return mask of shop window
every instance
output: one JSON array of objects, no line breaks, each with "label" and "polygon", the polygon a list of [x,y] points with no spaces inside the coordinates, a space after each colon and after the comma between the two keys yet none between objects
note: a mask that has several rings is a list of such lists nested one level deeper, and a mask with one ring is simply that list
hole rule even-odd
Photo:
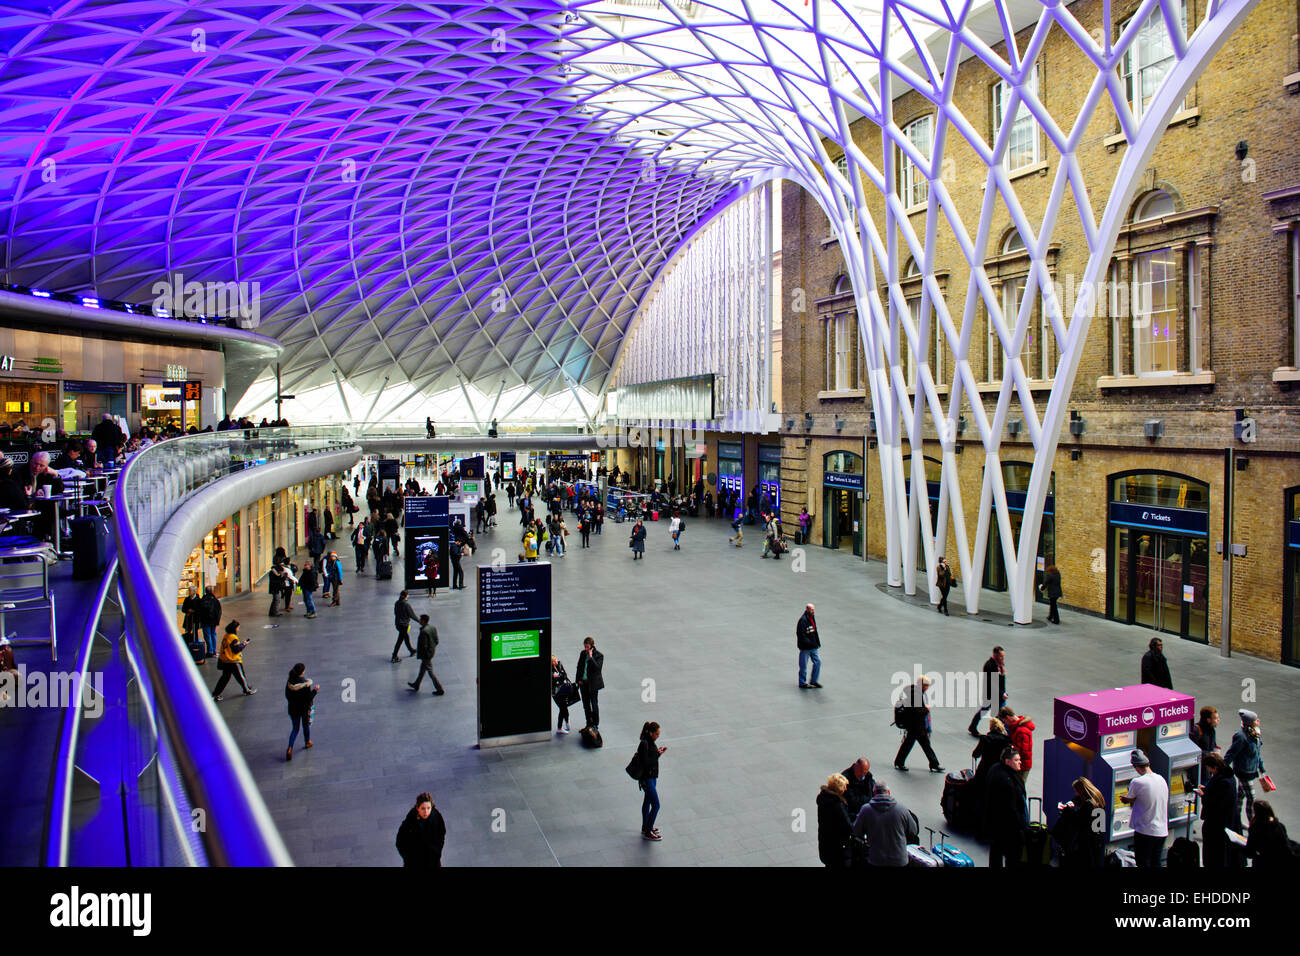
[{"label": "shop window", "polygon": [[1112,479],[1111,500],[1125,503],[1140,504],[1204,511],[1208,510],[1209,488],[1207,484],[1182,475],[1160,472],[1142,472],[1118,476]]},{"label": "shop window", "polygon": [[[898,149],[900,194],[906,209],[924,205],[928,198],[928,182],[924,171],[914,163],[908,154]],[[931,155],[933,136],[933,117],[928,115],[914,121],[903,128],[903,134],[928,163]]]},{"label": "shop window", "polygon": [[[1141,24],[1136,38],[1124,56],[1121,68],[1121,77],[1125,85],[1126,95],[1135,120],[1141,120],[1165,77],[1175,64],[1174,48],[1169,28],[1161,9],[1157,5]],[[1179,21],[1175,28],[1180,30],[1182,38],[1187,36],[1187,13],[1185,0],[1178,2]],[[1128,29],[1131,20],[1119,26],[1121,34]]]},{"label": "shop window", "polygon": [[[1041,160],[1041,135],[1037,123],[1022,100],[1009,121],[1011,125],[1007,147],[1003,157],[1003,167],[1009,172],[1034,165]],[[993,129],[994,143],[1000,137],[1004,125],[1008,120],[1012,87],[1004,80],[993,86]],[[1030,94],[1037,96],[1039,85],[1039,71],[1036,64],[1028,78],[1027,87]]]}]

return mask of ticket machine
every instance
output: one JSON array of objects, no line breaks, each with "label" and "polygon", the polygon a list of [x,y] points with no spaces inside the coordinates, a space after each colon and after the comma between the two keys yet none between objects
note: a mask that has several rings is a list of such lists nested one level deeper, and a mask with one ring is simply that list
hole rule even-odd
[{"label": "ticket machine", "polygon": [[1195,790],[1199,783],[1202,752],[1189,736],[1191,719],[1162,724],[1152,729],[1151,747],[1145,748],[1151,760],[1152,769],[1166,778],[1170,789],[1168,816],[1169,831],[1172,836],[1176,830],[1183,831],[1196,817],[1196,805]]},{"label": "ticket machine", "polygon": [[1163,775],[1170,784],[1170,827],[1186,824],[1196,814],[1189,796],[1197,784],[1198,749],[1187,736],[1194,709],[1194,697],[1146,684],[1057,697],[1054,706],[1054,737],[1045,742],[1044,773],[1044,804],[1050,826],[1060,817],[1056,805],[1074,799],[1072,784],[1075,778],[1086,777],[1099,789],[1106,801],[1107,844],[1132,839],[1131,808],[1120,801],[1136,773],[1129,760],[1133,748],[1142,749],[1150,759],[1152,771]]}]

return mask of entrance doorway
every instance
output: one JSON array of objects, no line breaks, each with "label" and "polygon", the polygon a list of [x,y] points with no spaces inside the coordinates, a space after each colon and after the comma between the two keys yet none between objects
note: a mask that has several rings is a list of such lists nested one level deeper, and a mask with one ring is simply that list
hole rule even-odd
[{"label": "entrance doorway", "polygon": [[863,552],[862,493],[848,489],[826,487],[823,496],[823,545],[831,550],[851,545],[855,556],[862,556]]},{"label": "entrance doorway", "polygon": [[1129,472],[1109,478],[1107,615],[1113,619],[1204,643],[1208,642],[1208,585],[1209,579],[1208,484],[1184,475],[1165,472]]},{"label": "entrance doorway", "polygon": [[1203,643],[1207,642],[1208,547],[1203,539],[1116,526],[1112,529],[1116,559],[1113,566],[1116,617],[1130,624],[1135,624]]}]

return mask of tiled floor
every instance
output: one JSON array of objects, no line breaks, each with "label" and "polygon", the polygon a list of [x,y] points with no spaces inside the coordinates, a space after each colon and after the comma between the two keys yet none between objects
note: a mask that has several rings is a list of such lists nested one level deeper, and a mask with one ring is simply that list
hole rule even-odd
[{"label": "tiled floor", "polygon": [[[231,694],[220,704],[297,864],[394,865],[396,829],[419,791],[431,791],[448,825],[447,865],[817,865],[815,798],[820,784],[863,754],[924,825],[939,826],[942,777],[928,773],[918,749],[906,775],[890,767],[899,742],[888,703],[894,675],[978,670],[995,642],[1006,646],[1011,703],[1037,720],[1036,757],[1028,792],[1041,794],[1042,741],[1051,734],[1051,701],[1056,695],[1138,682],[1140,656],[1153,632],[1063,610],[1061,626],[1010,627],[1005,596],[986,593],[988,611],[968,617],[947,616],[881,585],[884,566],[809,546],[805,562],[761,560],[757,533],[739,550],[728,547],[724,523],[691,521],[680,552],[672,552],[666,524],[651,524],[646,559],[634,564],[626,545],[628,526],[609,524],[587,552],[576,547],[554,563],[555,646],[571,673],[585,635],[593,634],[606,657],[601,709],[604,750],[584,751],[575,734],[542,743],[482,751],[476,749],[472,589],[412,599],[417,611],[430,610],[442,638],[434,668],[448,691],[442,698],[407,691],[416,663],[389,664],[394,637],[390,610],[400,584],[353,574],[350,548],[339,547],[346,568],[341,609],[321,607],[317,620],[303,620],[300,602],[271,629],[265,593],[224,602],[255,643],[245,654],[247,672],[262,692],[252,697]],[[1273,800],[1282,820],[1300,828],[1294,773],[1300,748],[1300,671],[1171,639],[1165,644],[1177,688],[1215,705],[1225,714],[1219,741],[1227,747],[1245,680],[1253,681],[1266,739],[1265,761],[1282,787]],[[661,844],[640,840],[640,793],[624,772],[644,720],[663,724]],[[287,670],[300,659],[321,686],[312,749],[283,760],[289,725],[282,693]],[[796,688],[794,623],[808,601],[815,602],[823,640],[822,691]],[[949,769],[970,765],[969,706],[935,708],[935,748]],[[498,531],[480,536],[477,560],[490,561],[495,546],[515,555],[517,512],[505,512]],[[977,841],[956,837],[982,866],[987,854]],[[345,685],[355,687],[355,702],[343,702]]]}]

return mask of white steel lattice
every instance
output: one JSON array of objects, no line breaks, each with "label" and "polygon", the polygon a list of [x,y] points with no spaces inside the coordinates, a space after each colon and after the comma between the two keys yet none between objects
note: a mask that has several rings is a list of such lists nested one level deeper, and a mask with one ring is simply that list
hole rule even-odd
[{"label": "white steel lattice", "polygon": [[[1052,291],[1046,254],[1063,209],[1077,214],[1089,255],[1080,286],[1094,288],[1105,272],[1120,226],[1155,146],[1190,87],[1257,0],[1214,0],[1185,37],[1178,0],[1145,0],[1118,32],[1109,2],[1101,1],[1102,28],[1092,36],[1062,2],[1027,4],[889,0],[868,6],[825,0],[797,3],[726,0],[647,9],[612,0],[574,1],[566,38],[580,100],[654,155],[728,171],[734,178],[789,177],[811,193],[829,216],[853,283],[880,446],[886,523],[888,581],[913,593],[919,547],[933,598],[936,542],[946,542],[951,519],[968,611],[976,611],[991,515],[997,521],[1015,621],[1032,620],[1034,558],[1054,453],[1092,313],[1082,296],[1067,318]],[[1022,102],[1056,153],[1054,178],[1041,222],[1029,220],[1002,162],[1016,124],[1007,122],[991,143],[980,133],[984,123],[963,114],[953,100],[962,64],[970,56],[1007,84],[1006,114],[1015,117]],[[1095,73],[1070,122],[1047,112],[1037,94],[1033,66],[1050,33],[1066,35]],[[1008,211],[1032,263],[1016,316],[1006,315],[984,267],[997,203]],[[1138,117],[1130,107],[1120,70],[1149,16],[1166,25],[1170,53],[1168,70]],[[1035,455],[1018,543],[1012,531],[1002,474],[1001,439],[1013,398],[1018,402]],[[1105,202],[1097,216],[1078,155],[1081,139],[1098,110],[1112,110],[1128,143],[1114,181],[1092,185]],[[976,535],[970,547],[954,451],[957,419],[968,408],[986,456]],[[1046,407],[1035,403],[1021,359],[1035,299],[1042,296],[1059,357]],[[941,175],[952,139],[971,149],[988,170],[978,222],[964,222]],[[969,360],[980,303],[995,329],[1003,370],[995,410],[986,414]],[[920,151],[894,120],[894,99],[910,87],[936,108],[930,153]],[[959,308],[950,308],[934,276],[936,239],[941,229],[952,233],[971,272],[967,289],[948,292]],[[917,168],[928,189],[924,231],[917,233],[899,193],[901,154]],[[933,535],[922,452],[927,420],[943,444],[942,483]],[[937,391],[927,348],[937,325],[953,383],[946,405]],[[850,125],[861,115],[882,130],[880,158],[868,157],[850,136]],[[914,320],[899,280],[909,255],[923,278],[919,313]],[[866,198],[870,188],[884,200],[884,221],[878,223]],[[917,372],[914,394],[909,394],[905,361],[909,352]],[[904,450],[911,452],[910,495],[904,469]],[[842,150],[847,161],[842,173],[832,158]]]},{"label": "white steel lattice", "polygon": [[764,431],[771,399],[770,369],[771,203],[770,186],[763,186],[731,205],[683,248],[651,287],[615,362],[615,385],[625,386],[707,373],[715,373],[715,420],[720,429]]}]

